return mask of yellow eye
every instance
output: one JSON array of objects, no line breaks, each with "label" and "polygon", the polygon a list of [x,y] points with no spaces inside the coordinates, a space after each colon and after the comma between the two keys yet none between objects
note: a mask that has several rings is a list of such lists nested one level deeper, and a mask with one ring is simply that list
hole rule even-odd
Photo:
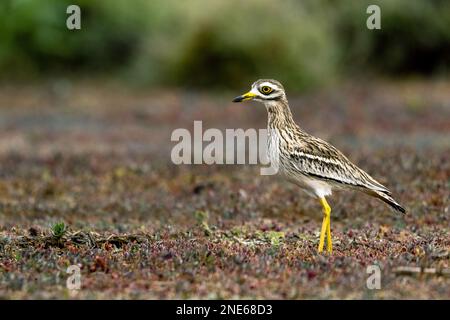
[{"label": "yellow eye", "polygon": [[260,91],[264,94],[268,94],[272,92],[272,88],[268,86],[265,86],[261,87]]}]

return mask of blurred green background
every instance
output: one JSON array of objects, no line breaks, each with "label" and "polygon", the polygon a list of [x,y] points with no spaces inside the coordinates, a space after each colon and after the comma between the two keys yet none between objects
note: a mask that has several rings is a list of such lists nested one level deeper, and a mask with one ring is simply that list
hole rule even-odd
[{"label": "blurred green background", "polygon": [[[57,76],[73,77],[94,76],[115,78],[128,84],[204,88],[233,88],[245,86],[257,78],[268,77],[279,79],[291,89],[301,90],[329,84],[340,79],[371,76],[392,77],[446,77],[450,63],[450,0],[329,1],[325,0],[287,1],[259,0],[221,0],[217,1],[195,0],[186,1],[172,0],[1,0],[0,5],[0,78],[4,81],[27,81]],[[78,4],[82,10],[82,30],[72,32],[66,28],[66,7],[71,4]],[[381,8],[381,30],[366,29],[367,10],[368,4],[378,4]]]}]

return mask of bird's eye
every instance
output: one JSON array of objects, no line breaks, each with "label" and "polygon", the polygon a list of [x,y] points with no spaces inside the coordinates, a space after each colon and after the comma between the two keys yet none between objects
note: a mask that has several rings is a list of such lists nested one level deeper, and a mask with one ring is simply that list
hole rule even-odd
[{"label": "bird's eye", "polygon": [[266,95],[272,92],[272,88],[268,86],[264,86],[260,88],[261,93],[266,94]]}]

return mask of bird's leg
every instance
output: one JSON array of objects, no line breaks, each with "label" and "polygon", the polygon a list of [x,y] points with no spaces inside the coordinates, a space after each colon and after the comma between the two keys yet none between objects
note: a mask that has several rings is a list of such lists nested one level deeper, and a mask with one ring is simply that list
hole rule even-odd
[{"label": "bird's leg", "polygon": [[320,201],[323,207],[323,212],[324,214],[319,243],[318,251],[320,254],[323,250],[325,239],[325,233],[327,233],[327,251],[331,253],[332,249],[331,235],[330,224],[330,217],[331,209],[327,202],[325,198],[321,198]]},{"label": "bird's leg", "polygon": [[332,246],[331,229],[331,211],[331,207],[328,214],[327,232],[327,252],[330,253],[332,252]]},{"label": "bird's leg", "polygon": [[327,222],[327,218],[324,214],[323,221],[320,235],[319,248],[318,246],[318,251],[320,254],[323,250],[325,237]]}]

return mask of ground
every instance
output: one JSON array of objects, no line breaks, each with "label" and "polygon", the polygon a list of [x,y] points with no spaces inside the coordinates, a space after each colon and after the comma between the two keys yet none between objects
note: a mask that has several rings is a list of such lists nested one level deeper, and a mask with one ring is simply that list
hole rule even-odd
[{"label": "ground", "polygon": [[[143,88],[125,89],[116,84],[60,81],[29,85],[0,86],[0,299],[133,298],[156,299],[183,298],[271,298],[275,299],[342,298],[450,299],[449,179],[450,175],[450,83],[412,81],[401,83],[382,82],[349,84],[302,94],[288,94],[295,119],[305,130],[334,144],[352,160],[388,187],[407,210],[406,216],[395,212],[381,202],[362,194],[338,192],[328,199],[332,209],[331,225],[334,247],[333,254],[317,254],[317,248],[322,216],[320,204],[288,183],[271,176],[261,176],[257,165],[191,165],[175,166],[170,160],[170,150],[176,144],[169,139],[174,128],[193,129],[193,120],[203,120],[203,128],[265,128],[267,111],[257,103],[233,104],[229,101],[240,92],[196,92]],[[81,267],[81,289],[73,292],[66,288],[67,269],[71,264]],[[373,264],[380,268],[380,289],[368,289]],[[403,267],[419,267],[401,271]]]}]

